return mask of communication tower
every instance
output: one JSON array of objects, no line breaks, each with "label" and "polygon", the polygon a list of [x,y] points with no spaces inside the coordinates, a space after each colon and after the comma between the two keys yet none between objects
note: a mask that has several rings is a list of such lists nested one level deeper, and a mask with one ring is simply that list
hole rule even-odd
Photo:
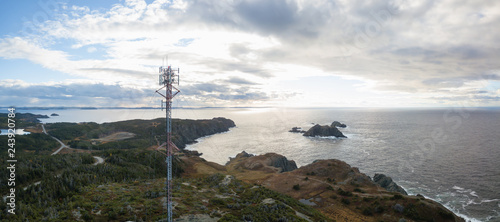
[{"label": "communication tower", "polygon": [[162,109],[165,102],[166,118],[166,153],[167,175],[166,181],[167,199],[167,221],[170,222],[172,221],[172,191],[172,161],[173,149],[178,149],[175,145],[171,140],[171,123],[172,101],[174,96],[181,92],[172,84],[179,84],[179,75],[180,69],[174,70],[171,66],[165,67],[159,67],[159,83],[162,87],[155,92],[159,94],[165,98],[165,101],[161,101]]}]

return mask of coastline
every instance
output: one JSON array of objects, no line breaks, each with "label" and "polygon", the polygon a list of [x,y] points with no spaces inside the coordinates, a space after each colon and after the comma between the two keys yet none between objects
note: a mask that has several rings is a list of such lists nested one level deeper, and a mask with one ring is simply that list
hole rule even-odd
[{"label": "coastline", "polygon": [[[211,135],[207,136],[205,136],[201,138],[197,139],[198,142],[194,144],[190,144],[188,145],[188,149],[193,150],[197,146],[201,144],[203,146],[207,145],[203,143],[209,138],[210,138]],[[372,138],[367,138],[365,133],[361,134],[358,133],[360,132],[355,132],[359,126],[353,125],[352,125],[351,129],[354,134],[352,135],[357,135],[359,140],[363,140],[368,141],[367,139],[371,139]],[[450,205],[444,205],[449,203],[448,201],[454,197],[448,197],[445,202],[442,202],[442,205],[453,211],[452,209],[460,209],[460,202],[454,202],[456,203],[454,204],[459,204],[454,208]],[[349,136],[350,140],[340,140],[338,141],[342,141],[344,145],[351,142],[355,137],[351,136]],[[227,138],[228,134],[224,133],[219,133],[214,135],[220,136],[222,135],[225,137],[219,137],[223,139]],[[478,203],[482,200],[489,199],[494,199],[492,198],[482,198],[478,200],[474,199],[470,199],[473,200]],[[464,186],[463,184],[458,183],[459,186],[469,188],[474,190],[478,190],[476,189],[477,188]],[[448,196],[454,194],[453,190],[448,191],[452,193],[449,193],[445,188],[446,193],[444,193]],[[225,155],[225,160],[224,164],[229,158],[234,156],[229,155]],[[422,194],[427,198],[432,200],[436,200],[436,198],[429,198],[429,195]],[[372,155],[376,155],[376,153],[372,150],[368,150],[371,154]],[[307,160],[309,161],[304,161],[303,165],[305,165],[312,162],[311,161]],[[485,195],[484,193],[478,192],[480,197],[484,197]],[[352,162],[357,162],[351,160],[351,161],[354,167],[355,166],[361,166]],[[445,182],[446,181],[439,179],[441,180],[441,182],[437,182],[435,183],[441,184]],[[490,216],[494,218],[498,217],[494,214],[488,214],[493,216]],[[322,143],[327,144],[323,142],[328,142],[328,139],[324,139]],[[348,150],[348,152],[355,152],[355,150],[350,149],[352,150]],[[346,160],[350,160],[345,158],[337,158],[339,159]],[[495,204],[497,203],[491,203],[487,205],[491,206],[493,204],[497,205]],[[485,220],[486,216],[484,217],[479,217],[483,219],[481,221]],[[255,152],[255,150],[254,149],[252,153],[262,153],[260,152]],[[410,181],[407,177],[404,181]],[[233,133],[233,129],[227,132],[229,132]],[[470,218],[467,216],[462,216],[465,218]],[[223,147],[219,148],[219,147],[216,148],[220,149],[224,149]],[[230,152],[235,154],[238,152],[234,151],[236,152]],[[218,147],[220,144],[215,143]],[[362,150],[362,148],[359,148],[358,151]],[[418,190],[418,186],[417,187],[413,187]],[[206,157],[206,152],[205,155],[201,157]],[[421,181],[419,180],[411,180],[414,181]],[[242,131],[243,130],[238,130],[238,132]],[[475,219],[469,219],[473,221]],[[269,151],[272,152],[271,148]],[[379,169],[384,169],[382,168],[376,168]],[[390,174],[388,175],[394,175],[392,174],[388,173]],[[292,124],[290,125],[294,125],[296,124]],[[473,206],[476,207],[477,209],[477,206]],[[348,135],[350,134],[345,134]],[[209,161],[211,160],[206,160]],[[456,183],[451,183],[454,184]],[[419,192],[414,192],[417,193]],[[438,195],[440,194],[439,192]],[[467,207],[466,210],[468,209]]]}]

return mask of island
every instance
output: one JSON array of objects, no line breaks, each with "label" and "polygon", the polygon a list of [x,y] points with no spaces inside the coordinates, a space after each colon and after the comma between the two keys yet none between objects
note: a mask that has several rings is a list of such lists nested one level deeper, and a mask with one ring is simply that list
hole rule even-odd
[{"label": "island", "polygon": [[301,129],[303,128],[299,127],[294,127],[290,130],[289,131],[289,132],[296,133],[304,133],[307,132]]},{"label": "island", "polygon": [[305,131],[300,127],[292,127],[292,129],[288,131],[294,133],[302,133],[304,137],[305,136],[310,137],[331,137],[331,136],[343,138],[348,138],[336,127],[344,128],[348,127],[346,126],[347,125],[334,120],[330,126],[326,125],[322,125],[316,124],[312,127],[309,130]]},{"label": "island", "polygon": [[336,126],[344,128],[347,126],[337,121],[334,121],[330,126],[326,125],[321,125],[317,124],[312,127],[303,134],[303,136],[312,137],[318,137],[316,136],[323,137],[329,137],[331,136],[343,138],[347,138]]},{"label": "island", "polygon": [[55,113],[53,113],[49,116],[59,116],[59,114]]}]

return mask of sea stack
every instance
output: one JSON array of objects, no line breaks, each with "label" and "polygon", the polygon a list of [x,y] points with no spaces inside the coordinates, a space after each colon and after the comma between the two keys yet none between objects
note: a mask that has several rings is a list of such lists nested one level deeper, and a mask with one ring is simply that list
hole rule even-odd
[{"label": "sea stack", "polygon": [[344,138],[347,138],[343,133],[334,126],[323,125],[323,126],[317,124],[311,128],[302,135],[304,136],[313,137],[318,136],[327,137],[332,136]]}]

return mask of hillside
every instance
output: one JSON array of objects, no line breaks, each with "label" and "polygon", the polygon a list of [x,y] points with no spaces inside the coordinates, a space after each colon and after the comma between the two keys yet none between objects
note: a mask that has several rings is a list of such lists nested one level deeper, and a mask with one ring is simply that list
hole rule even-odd
[{"label": "hillside", "polygon": [[183,160],[191,167],[186,167],[185,174],[196,175],[209,174],[219,172],[225,174],[233,175],[238,179],[253,184],[260,185],[274,191],[291,196],[295,199],[320,211],[326,216],[335,221],[464,221],[438,203],[420,196],[410,196],[388,191],[376,184],[372,179],[355,168],[342,161],[333,159],[325,160],[319,160],[295,170],[283,172],[282,168],[288,166],[291,161],[278,154],[267,154],[256,156],[240,153],[224,166],[204,161],[200,158],[196,159],[191,158]]}]

